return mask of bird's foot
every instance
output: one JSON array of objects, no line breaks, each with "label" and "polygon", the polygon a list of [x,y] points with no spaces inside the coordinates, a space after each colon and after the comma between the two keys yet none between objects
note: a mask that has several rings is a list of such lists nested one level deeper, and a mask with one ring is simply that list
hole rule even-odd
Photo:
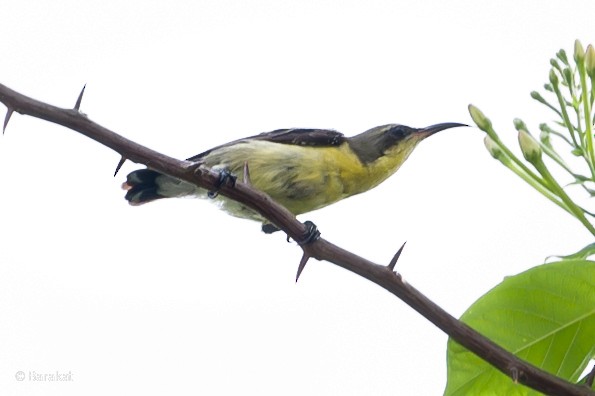
[{"label": "bird's foot", "polygon": [[264,233],[267,234],[271,234],[275,232],[280,231],[280,229],[274,225],[270,223],[264,223],[261,228]]},{"label": "bird's foot", "polygon": [[313,242],[319,239],[321,235],[321,234],[317,227],[313,222],[308,220],[304,222],[305,227],[306,225],[307,230],[302,239],[296,242],[300,245],[305,245]]},{"label": "bird's foot", "polygon": [[[309,221],[305,221],[304,224],[307,228],[307,230],[303,237],[297,243],[300,245],[305,245],[313,242],[320,238],[321,234],[317,227],[313,222]],[[281,230],[274,225],[270,223],[264,223],[261,228],[264,233],[270,234]],[[290,238],[291,237],[287,236],[287,242],[290,242]]]},{"label": "bird's foot", "polygon": [[223,185],[230,182],[232,187],[235,186],[236,181],[237,177],[226,170],[221,170],[219,173],[219,177],[217,183],[216,181],[215,189],[207,193],[208,197],[212,199],[217,198],[219,190]]}]

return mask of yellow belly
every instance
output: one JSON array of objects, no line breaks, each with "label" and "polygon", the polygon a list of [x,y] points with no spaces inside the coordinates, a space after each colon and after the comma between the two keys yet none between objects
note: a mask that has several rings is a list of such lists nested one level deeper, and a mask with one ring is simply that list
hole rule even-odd
[{"label": "yellow belly", "polygon": [[244,161],[247,161],[253,186],[269,195],[296,215],[308,212],[328,205],[354,194],[350,180],[359,172],[357,176],[365,178],[365,170],[361,165],[355,166],[360,161],[343,147],[307,147],[261,141],[254,141],[223,148],[209,154],[204,158],[206,167],[226,168],[236,175],[243,175]]},{"label": "yellow belly", "polygon": [[[248,164],[252,186],[266,193],[293,213],[297,215],[318,209],[350,196],[366,191],[378,185],[396,171],[409,153],[388,156],[372,164],[363,164],[349,148],[347,143],[332,147],[313,147],[274,143],[266,141],[252,141],[233,145],[215,150],[204,157],[205,165],[214,169],[226,169],[241,178],[245,161]],[[257,219],[261,218],[248,209],[230,200],[222,199],[220,203],[223,209],[236,216]]]}]

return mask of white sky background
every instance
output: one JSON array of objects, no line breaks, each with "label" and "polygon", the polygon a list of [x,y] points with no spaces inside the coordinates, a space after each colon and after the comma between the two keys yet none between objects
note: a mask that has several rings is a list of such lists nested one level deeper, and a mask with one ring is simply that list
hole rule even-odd
[{"label": "white sky background", "polygon": [[[159,394],[194,395],[256,394],[261,395],[437,395],[444,389],[446,336],[401,301],[371,283],[326,262],[310,261],[297,286],[293,280],[302,251],[279,235],[265,236],[256,223],[228,217],[206,201],[170,200],[139,207],[128,207],[119,188],[127,172],[139,167],[128,162],[116,178],[111,177],[119,155],[65,128],[15,114],[0,142],[0,387],[2,395]],[[0,6],[0,82],[23,93],[62,107],[72,107],[83,84],[88,85],[81,109],[93,120],[129,138],[181,159],[226,141],[282,127],[329,127],[351,135],[385,122],[421,126],[442,122],[471,122],[466,106],[473,102],[489,115],[503,138],[516,147],[512,118],[522,116],[532,129],[552,117],[528,96],[546,82],[550,58],[563,46],[571,55],[574,38],[594,43],[593,1],[419,2],[391,1],[249,1],[123,2],[105,1],[12,1]],[[400,171],[377,189],[302,217],[316,222],[326,239],[376,262],[387,263],[404,240],[409,242],[397,266],[403,277],[455,316],[505,277],[542,263],[546,255],[572,253],[592,241],[584,228],[493,160],[483,148],[483,133],[474,127],[443,132],[422,143]],[[16,371],[73,372],[73,383],[16,382]]]}]

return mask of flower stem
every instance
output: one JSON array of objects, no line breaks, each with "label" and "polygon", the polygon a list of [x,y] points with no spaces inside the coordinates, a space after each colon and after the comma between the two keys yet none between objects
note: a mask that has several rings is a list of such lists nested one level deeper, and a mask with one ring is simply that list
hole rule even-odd
[{"label": "flower stem", "polygon": [[583,209],[576,205],[554,178],[549,171],[540,157],[533,164],[538,171],[548,183],[551,187],[552,192],[558,196],[564,205],[568,208],[567,210],[575,217],[595,236],[595,228],[586,218]]},{"label": "flower stem", "polygon": [[593,136],[591,114],[591,106],[588,88],[586,78],[586,72],[584,63],[581,61],[578,65],[580,79],[582,91],[581,95],[585,121],[585,131],[584,140],[586,144],[586,159],[592,174],[593,179],[595,179],[595,153],[593,141]]}]

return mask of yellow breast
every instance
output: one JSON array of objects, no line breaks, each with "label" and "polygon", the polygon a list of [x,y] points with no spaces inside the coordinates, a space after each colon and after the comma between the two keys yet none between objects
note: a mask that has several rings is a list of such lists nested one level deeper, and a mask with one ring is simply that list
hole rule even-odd
[{"label": "yellow breast", "polygon": [[256,188],[265,192],[296,215],[308,212],[331,204],[345,198],[368,190],[378,185],[398,169],[404,158],[400,155],[376,161],[371,164],[363,164],[350,149],[347,142],[339,146],[323,147],[314,147],[283,144],[256,140],[225,147],[208,154],[204,159],[207,166],[217,168],[226,168],[236,175],[242,175],[245,160],[248,163],[252,185]]}]

